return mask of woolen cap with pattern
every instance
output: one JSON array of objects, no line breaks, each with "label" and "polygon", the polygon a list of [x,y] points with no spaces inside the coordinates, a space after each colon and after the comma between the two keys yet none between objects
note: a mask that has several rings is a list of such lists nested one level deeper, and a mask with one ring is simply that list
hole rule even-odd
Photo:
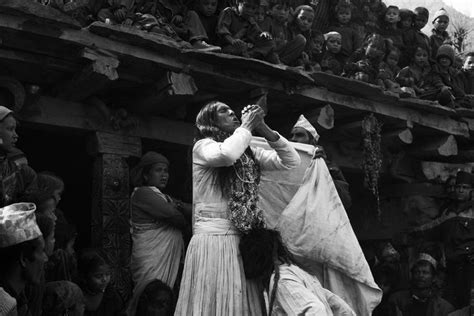
[{"label": "woolen cap with pattern", "polygon": [[444,44],[439,47],[437,52],[436,59],[437,59],[441,57],[445,57],[451,60],[451,65],[455,64],[454,63],[455,57],[455,53],[454,49],[451,45],[447,44]]},{"label": "woolen cap with pattern", "polygon": [[12,113],[13,113],[13,111],[6,107],[2,106],[0,106],[0,121],[1,121],[8,115]]},{"label": "woolen cap with pattern", "polygon": [[425,261],[431,264],[436,271],[437,267],[437,262],[430,254],[426,253],[420,253],[414,263],[415,264],[422,261]]},{"label": "woolen cap with pattern", "polygon": [[316,141],[318,141],[320,137],[316,130],[311,124],[305,117],[304,115],[300,115],[299,119],[293,127],[293,128],[298,127],[300,127],[304,129],[310,133]]},{"label": "woolen cap with pattern", "polygon": [[330,38],[337,38],[341,40],[342,40],[342,37],[340,33],[334,31],[330,31],[332,32],[329,32],[325,34],[324,33],[324,37],[326,41]]},{"label": "woolen cap with pattern", "polygon": [[16,203],[0,208],[0,248],[3,248],[11,246],[40,237],[42,234],[36,222],[35,212],[36,208],[35,204],[31,203]]},{"label": "woolen cap with pattern", "polygon": [[435,13],[433,17],[432,22],[433,23],[439,18],[443,16],[447,17],[449,20],[449,16],[447,12],[444,8],[442,8],[436,12]]}]

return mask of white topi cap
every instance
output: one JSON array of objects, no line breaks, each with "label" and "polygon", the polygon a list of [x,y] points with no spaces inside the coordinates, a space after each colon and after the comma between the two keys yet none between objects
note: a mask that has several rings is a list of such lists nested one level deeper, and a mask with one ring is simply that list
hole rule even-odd
[{"label": "white topi cap", "polygon": [[293,127],[293,128],[298,127],[300,127],[304,129],[310,133],[312,135],[316,142],[318,141],[320,137],[316,130],[311,124],[305,117],[304,115],[300,115],[299,119]]}]

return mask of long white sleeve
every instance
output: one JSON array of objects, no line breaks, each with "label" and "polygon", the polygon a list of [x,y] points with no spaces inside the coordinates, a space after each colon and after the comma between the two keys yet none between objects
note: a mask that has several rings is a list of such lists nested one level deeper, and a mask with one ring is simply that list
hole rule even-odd
[{"label": "long white sleeve", "polygon": [[293,279],[284,277],[284,278],[279,280],[277,288],[276,301],[279,307],[285,312],[280,314],[278,308],[275,309],[275,313],[272,315],[294,315],[317,316],[333,316],[327,309],[323,302],[315,295],[310,290],[306,288],[300,280]]},{"label": "long white sleeve", "polygon": [[274,150],[265,150],[261,148],[253,148],[255,155],[256,160],[258,161],[262,170],[291,169],[297,167],[301,163],[301,159],[299,155],[287,139],[280,135],[279,134],[279,139],[274,142],[267,142]]},{"label": "long white sleeve", "polygon": [[252,135],[247,129],[238,127],[232,135],[222,142],[218,142],[208,138],[202,139],[195,143],[193,150],[193,163],[205,166],[216,167],[231,166],[239,159],[249,145]]}]

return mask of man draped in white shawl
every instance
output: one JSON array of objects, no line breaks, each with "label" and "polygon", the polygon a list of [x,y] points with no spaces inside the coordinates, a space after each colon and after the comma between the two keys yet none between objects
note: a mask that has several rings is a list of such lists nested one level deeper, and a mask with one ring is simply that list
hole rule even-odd
[{"label": "man draped in white shawl", "polygon": [[306,118],[304,115],[300,115],[299,119],[293,127],[291,133],[291,141],[299,143],[312,145],[316,148],[315,157],[318,158],[324,158],[335,185],[336,189],[345,209],[348,209],[352,203],[349,191],[349,185],[339,167],[329,160],[322,146],[318,144],[320,137],[316,130]]},{"label": "man draped in white shawl", "polygon": [[[298,169],[288,172],[284,171],[274,172],[263,172],[260,188],[260,207],[265,210],[265,219],[268,227],[278,229],[281,233],[283,239],[299,266],[308,272],[318,277],[324,287],[344,299],[359,316],[371,315],[372,311],[379,303],[383,294],[374,281],[370,270],[335,187],[334,183],[324,159],[317,158],[313,159],[316,151],[315,146],[295,143],[293,145],[300,155],[302,161]],[[253,145],[266,148],[265,144],[260,139],[254,138]]]}]

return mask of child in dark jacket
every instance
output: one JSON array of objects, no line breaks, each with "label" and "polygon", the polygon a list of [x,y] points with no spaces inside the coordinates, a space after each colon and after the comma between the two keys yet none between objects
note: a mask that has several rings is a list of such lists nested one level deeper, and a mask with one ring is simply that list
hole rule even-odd
[{"label": "child in dark jacket", "polygon": [[452,107],[457,107],[464,98],[465,94],[462,87],[461,87],[456,79],[458,75],[458,71],[453,67],[455,55],[454,48],[450,45],[444,44],[439,47],[436,57],[436,63],[432,69],[434,77],[434,86],[439,89],[438,100],[440,104]]},{"label": "child in dark jacket", "polygon": [[303,51],[306,45],[306,39],[302,34],[292,35],[288,27],[288,21],[290,8],[287,0],[276,0],[269,3],[269,14],[261,25],[262,30],[270,34],[275,44],[275,51],[278,55],[281,62],[287,65],[294,65],[297,59],[300,58]]},{"label": "child in dark jacket", "polygon": [[354,51],[362,46],[362,39],[359,34],[355,26],[351,24],[352,8],[350,4],[342,0],[336,5],[335,12],[335,16],[337,23],[333,25],[329,28],[329,31],[333,31],[341,34],[342,38],[342,46],[341,53],[346,60]]},{"label": "child in dark jacket", "polygon": [[408,9],[400,9],[400,20],[398,24],[398,28],[402,34],[403,45],[400,49],[401,52],[399,64],[400,67],[404,67],[408,65],[410,61],[410,57],[413,53],[411,51],[416,42],[416,30],[413,25],[414,23],[415,16],[414,12]]},{"label": "child in dark jacket", "polygon": [[382,25],[380,33],[385,39],[390,39],[395,47],[400,48],[403,46],[403,41],[402,34],[398,27],[398,23],[400,20],[400,11],[398,7],[392,5],[388,6],[382,18]]},{"label": "child in dark jacket", "polygon": [[274,44],[269,33],[263,32],[255,19],[255,15],[260,5],[260,0],[237,0],[237,7],[227,7],[220,14],[217,26],[217,35],[220,41],[223,52],[236,55],[261,59],[265,59],[274,63],[280,62],[274,51]]},{"label": "child in dark jacket", "polygon": [[344,57],[341,52],[342,46],[342,36],[337,32],[332,31],[324,35],[326,42],[326,50],[323,56],[321,63],[321,67],[322,71],[336,75],[341,75],[343,70],[344,64]]},{"label": "child in dark jacket", "polygon": [[371,34],[364,45],[364,49],[357,50],[346,64],[344,68],[344,76],[366,82],[384,87],[385,87],[384,83],[379,77],[380,65],[384,58],[387,51],[388,43],[380,34]]},{"label": "child in dark jacket", "polygon": [[443,8],[442,8],[436,12],[433,18],[432,22],[434,27],[432,30],[432,35],[430,36],[431,58],[435,62],[439,47],[444,44],[449,44],[451,41],[450,35],[446,30],[449,24],[449,17],[447,11]]},{"label": "child in dark jacket", "polygon": [[457,74],[456,80],[460,86],[466,94],[464,98],[460,103],[460,107],[474,108],[474,52],[469,52],[464,59],[462,70]]},{"label": "child in dark jacket", "polygon": [[435,90],[435,86],[429,86],[429,82],[432,81],[429,77],[431,73],[431,68],[429,62],[429,47],[421,43],[415,45],[413,54],[411,60],[410,65],[403,68],[396,76],[396,80],[406,91],[410,91],[412,95],[422,98],[426,95],[433,94]]},{"label": "child in dark jacket", "polygon": [[208,40],[207,42],[211,44],[217,44],[217,39],[216,30],[218,19],[217,6],[218,8],[218,0],[196,0],[195,10],[198,15],[202,25],[206,32]]}]

